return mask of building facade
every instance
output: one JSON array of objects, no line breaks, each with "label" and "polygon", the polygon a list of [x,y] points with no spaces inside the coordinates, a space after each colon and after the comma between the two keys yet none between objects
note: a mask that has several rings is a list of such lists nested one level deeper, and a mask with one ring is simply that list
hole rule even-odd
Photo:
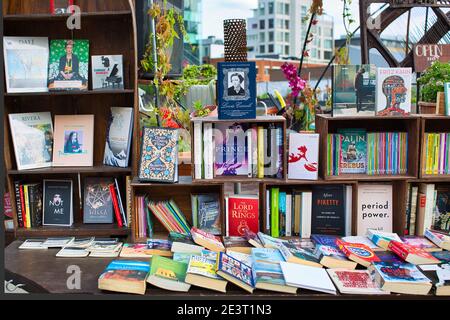
[{"label": "building facade", "polygon": [[197,65],[201,64],[202,60],[201,50],[202,30],[202,0],[184,0],[184,20],[186,31],[188,35],[188,39],[185,39],[184,48],[184,64]]}]

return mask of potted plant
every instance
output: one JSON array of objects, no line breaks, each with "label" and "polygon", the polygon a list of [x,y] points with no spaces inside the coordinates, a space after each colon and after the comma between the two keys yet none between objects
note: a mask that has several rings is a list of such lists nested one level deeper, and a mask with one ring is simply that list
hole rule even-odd
[{"label": "potted plant", "polygon": [[429,67],[417,81],[420,88],[420,101],[418,102],[420,114],[438,114],[439,112],[437,107],[438,95],[443,94],[444,90],[444,85],[446,82],[450,82],[450,64],[436,61]]}]

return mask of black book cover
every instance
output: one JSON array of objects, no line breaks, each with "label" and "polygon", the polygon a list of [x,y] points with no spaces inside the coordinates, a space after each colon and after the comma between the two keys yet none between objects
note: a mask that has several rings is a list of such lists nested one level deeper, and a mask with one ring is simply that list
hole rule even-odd
[{"label": "black book cover", "polygon": [[17,214],[18,224],[20,228],[23,228],[24,226],[23,216],[21,199],[20,194],[20,186],[21,182],[19,181],[15,181],[17,182],[14,182],[15,191],[15,195]]},{"label": "black book cover", "polygon": [[41,184],[33,184],[28,186],[30,213],[32,227],[38,227],[42,225],[42,212],[43,208],[42,203],[42,188]]},{"label": "black book cover", "polygon": [[87,178],[85,182],[84,195],[84,224],[112,224],[114,220],[113,202],[109,186],[114,184],[113,178]]},{"label": "black book cover", "polygon": [[73,211],[73,180],[44,180],[44,200],[43,225],[58,226],[71,226],[73,221],[72,217]]},{"label": "black book cover", "polygon": [[333,235],[340,236],[346,236],[345,197],[345,185],[332,185],[330,186],[314,186],[312,194],[312,211],[311,234]]}]

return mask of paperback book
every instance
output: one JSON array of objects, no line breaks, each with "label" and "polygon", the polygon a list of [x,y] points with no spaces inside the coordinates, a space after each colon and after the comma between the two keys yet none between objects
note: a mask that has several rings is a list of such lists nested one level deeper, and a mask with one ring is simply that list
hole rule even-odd
[{"label": "paperback book", "polygon": [[186,283],[200,287],[217,291],[225,293],[226,291],[227,282],[218,276],[216,272],[216,261],[207,259],[206,257],[192,255],[190,259],[186,277]]},{"label": "paperback book", "polygon": [[94,55],[91,57],[92,69],[92,90],[117,90],[124,89],[123,59],[123,55],[110,55],[102,56]]},{"label": "paperback book", "polygon": [[229,255],[225,253],[221,252],[217,258],[217,274],[223,278],[235,284],[250,293],[253,293],[254,289],[254,281],[252,272],[252,268],[237,260],[233,258]]},{"label": "paperback book", "polygon": [[120,260],[122,261],[115,261],[111,262],[99,278],[98,281],[98,288],[101,290],[144,295],[146,290],[146,282],[150,269],[150,265],[148,262],[130,261]]},{"label": "paperback book", "polygon": [[289,155],[288,178],[293,180],[297,179],[302,180],[318,180],[319,160],[319,134],[305,134],[291,133],[289,136]]},{"label": "paperback book", "polygon": [[412,68],[377,68],[377,75],[376,98],[376,113],[380,116],[396,116],[398,115],[403,116],[411,114],[411,99],[412,93],[411,89],[412,75]]},{"label": "paperback book", "polygon": [[340,293],[345,294],[352,294],[375,295],[385,295],[390,293],[379,288],[378,286],[371,277],[369,271],[365,270],[356,270],[334,269],[328,269],[327,271],[330,277],[338,289]]},{"label": "paperback book", "polygon": [[248,166],[249,161],[246,140],[246,132],[248,128],[246,125],[225,123],[214,124],[214,139],[215,149],[214,176],[248,176],[249,171]]},{"label": "paperback book", "polygon": [[113,205],[112,196],[110,192],[110,187],[113,183],[112,178],[92,178],[88,177],[85,182],[84,195],[84,204],[83,208],[84,214],[83,222],[86,224],[111,224],[114,222]]},{"label": "paperback book", "polygon": [[250,195],[233,195],[226,198],[225,202],[226,204],[226,224],[227,236],[237,236],[241,237],[245,236],[246,229],[256,234],[259,230],[259,197]]},{"label": "paperback book", "polygon": [[63,226],[70,227],[73,223],[73,180],[44,180],[43,185],[43,226]]},{"label": "paperback book", "polygon": [[184,292],[188,292],[191,286],[185,282],[188,265],[184,263],[178,262],[171,259],[159,256],[154,256],[152,258],[149,276],[148,275],[147,282],[157,287],[167,290],[171,291]]},{"label": "paperback book", "polygon": [[109,122],[107,132],[104,157],[103,164],[110,166],[126,168],[129,164],[133,124],[133,108],[128,108],[112,107],[111,109]]}]

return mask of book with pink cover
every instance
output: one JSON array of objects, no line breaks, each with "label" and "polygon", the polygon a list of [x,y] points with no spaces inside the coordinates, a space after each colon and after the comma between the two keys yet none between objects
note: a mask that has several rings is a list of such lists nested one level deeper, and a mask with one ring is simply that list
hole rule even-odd
[{"label": "book with pink cover", "polygon": [[54,143],[53,164],[54,167],[86,167],[93,166],[94,127],[94,115],[56,115],[55,118]]}]

